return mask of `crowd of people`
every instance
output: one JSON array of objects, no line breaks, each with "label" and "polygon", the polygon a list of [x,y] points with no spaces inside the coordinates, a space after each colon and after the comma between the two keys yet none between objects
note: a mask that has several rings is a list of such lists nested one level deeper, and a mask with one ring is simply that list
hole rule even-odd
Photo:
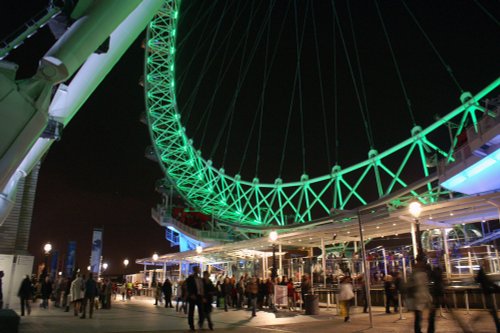
[{"label": "crowd of people", "polygon": [[31,305],[40,299],[40,308],[47,309],[52,301],[54,308],[60,308],[65,312],[69,312],[71,307],[75,316],[80,316],[83,320],[87,317],[92,318],[94,309],[110,309],[113,295],[116,299],[117,290],[117,286],[108,279],[104,279],[98,282],[93,278],[93,274],[84,275],[76,274],[73,279],[66,277],[60,276],[54,280],[45,275],[38,279],[35,277],[25,276],[20,285],[18,292],[21,308],[21,316],[31,313]]},{"label": "crowd of people", "polygon": [[[224,311],[245,309],[251,311],[251,316],[256,316],[259,310],[277,311],[277,305],[294,311],[299,309],[298,303],[303,310],[305,297],[312,292],[312,281],[308,274],[303,275],[300,281],[295,281],[292,277],[284,276],[264,279],[244,274],[239,277],[220,275],[212,281],[208,270],[200,274],[200,266],[193,266],[192,273],[184,280],[173,282],[167,278],[163,282],[153,281],[155,306],[163,305],[167,308],[174,308],[173,301],[175,301],[175,311],[187,314],[188,324],[191,330],[195,330],[195,310],[197,310],[197,326],[202,329],[205,322],[212,331],[214,327],[211,317],[211,313],[214,305]],[[107,279],[95,281],[92,274],[84,275],[76,274],[72,279],[60,276],[53,281],[47,276],[38,279],[27,276],[21,281],[18,292],[21,308],[21,316],[31,313],[31,305],[40,297],[40,308],[48,309],[51,300],[56,308],[67,312],[73,307],[73,315],[82,318],[91,318],[95,309],[110,309],[112,302],[120,293],[123,301],[130,299],[136,287],[130,282],[118,285]],[[381,277],[385,298],[385,313],[398,313],[403,305],[415,314],[414,325],[414,333],[421,333],[423,312],[428,311],[428,319],[427,332],[431,333],[435,332],[435,322],[436,312],[441,306],[452,311],[446,298],[443,272],[439,266],[430,266],[425,259],[418,258],[405,283],[398,270]],[[361,299],[364,303],[363,312],[368,312],[368,302],[363,273],[352,277],[348,271],[338,278],[338,297],[340,314],[346,322],[350,322],[350,309],[355,297],[355,286],[359,288]],[[497,314],[496,306],[492,301],[492,294],[500,292],[500,288],[490,280],[482,266],[475,277],[485,297],[487,307],[493,319],[498,332],[500,332],[500,321]],[[277,303],[275,295],[277,285],[282,287],[281,292],[285,291]],[[2,295],[0,275],[0,301]]]},{"label": "crowd of people", "polygon": [[286,291],[285,300],[280,300],[281,306],[285,302],[289,310],[298,310],[297,304],[312,290],[311,280],[308,275],[304,275],[299,283],[295,284],[292,278],[286,276],[263,279],[244,274],[237,279],[233,276],[219,275],[213,283],[207,270],[201,274],[199,266],[194,266],[192,274],[184,280],[179,280],[174,286],[168,278],[163,283],[157,282],[155,288],[155,306],[165,304],[165,307],[173,307],[172,298],[176,301],[175,311],[187,314],[189,328],[195,331],[195,309],[197,313],[197,324],[200,329],[206,320],[209,329],[213,330],[213,323],[211,319],[211,313],[214,305],[222,311],[227,311],[231,308],[237,310],[245,309],[251,311],[251,316],[255,317],[259,310],[276,311],[276,305],[274,301],[275,285],[285,286]]}]

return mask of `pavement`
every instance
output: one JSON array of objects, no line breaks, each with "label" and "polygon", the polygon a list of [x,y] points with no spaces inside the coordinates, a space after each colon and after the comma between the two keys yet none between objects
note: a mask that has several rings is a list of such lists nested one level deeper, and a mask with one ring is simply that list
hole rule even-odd
[{"label": "pavement", "polygon": [[[93,319],[81,319],[73,314],[72,310],[65,312],[59,308],[52,307],[48,309],[39,308],[39,303],[34,304],[31,315],[22,317],[18,333],[135,333],[188,332],[187,316],[170,308],[154,305],[153,299],[146,297],[136,297],[129,301],[116,300],[112,305],[112,310],[100,309],[94,312]],[[258,311],[256,317],[252,317],[250,311],[230,309],[226,312],[216,308],[212,313],[212,319],[214,323],[214,330],[218,332],[271,333],[291,332],[295,333],[319,332],[333,332],[337,333],[352,332],[382,332],[386,333],[413,332],[413,313],[403,313],[404,319],[400,319],[400,314],[386,314],[383,307],[374,307],[372,312],[373,326],[370,328],[369,315],[362,312],[362,307],[353,307],[351,311],[351,322],[346,323],[337,313],[337,308],[321,309],[319,315],[306,315],[301,311],[280,310],[276,313],[268,311]],[[495,332],[493,321],[489,313],[484,310],[472,310],[468,313],[464,310],[453,311],[457,318],[465,323],[471,332],[478,333]],[[436,332],[464,332],[450,313],[444,313],[442,317],[437,315],[436,322]],[[424,314],[423,331],[427,328],[426,314]],[[197,331],[209,331],[205,322],[205,328]]]}]

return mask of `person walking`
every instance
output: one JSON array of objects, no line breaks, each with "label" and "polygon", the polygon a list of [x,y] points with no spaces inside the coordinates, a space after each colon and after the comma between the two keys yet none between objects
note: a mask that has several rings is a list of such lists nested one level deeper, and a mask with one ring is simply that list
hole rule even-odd
[{"label": "person walking", "polygon": [[418,259],[408,282],[406,303],[409,310],[414,311],[415,315],[414,328],[414,333],[421,333],[421,323],[423,314],[423,310],[429,306],[432,300],[432,298],[429,292],[428,283],[428,269],[423,259]]},{"label": "person walking", "polygon": [[31,311],[31,309],[30,302],[33,296],[33,287],[31,283],[30,277],[27,275],[26,276],[22,281],[18,294],[20,298],[21,308],[21,316],[25,316],[25,306],[27,310],[27,314],[30,315]]},{"label": "person walking", "polygon": [[339,286],[339,291],[340,311],[340,315],[344,318],[344,322],[350,322],[350,306],[351,300],[355,297],[353,290],[352,279],[348,276],[344,276],[341,280]]},{"label": "person walking", "polygon": [[432,301],[429,313],[428,322],[428,333],[435,333],[435,318],[437,309],[439,309],[444,302],[444,296],[445,294],[443,278],[443,272],[439,266],[432,269],[428,274],[430,285],[430,293],[432,297]]},{"label": "person walking", "polygon": [[49,300],[51,296],[52,292],[52,283],[49,277],[47,275],[42,282],[41,286],[41,290],[42,302],[39,307],[44,307],[42,308],[47,309],[49,305]]},{"label": "person walking", "polygon": [[490,279],[486,274],[482,265],[479,270],[476,277],[476,281],[481,285],[481,288],[485,298],[487,307],[494,321],[497,333],[500,333],[500,322],[498,316],[498,310],[495,303],[494,303],[492,298],[497,296],[494,295],[500,292],[500,288],[493,282]]},{"label": "person walking", "polygon": [[384,289],[386,301],[385,311],[387,314],[391,314],[390,307],[392,303],[394,306],[394,310],[396,313],[397,306],[394,300],[394,291],[395,287],[393,281],[393,277],[391,274],[387,274],[384,278]]},{"label": "person walking", "polygon": [[257,277],[252,277],[246,287],[246,293],[248,296],[250,301],[250,305],[252,312],[252,317],[256,317],[256,308],[258,289]]},{"label": "person walking", "polygon": [[85,284],[83,278],[78,274],[77,274],[74,279],[71,283],[70,289],[71,301],[73,304],[74,312],[74,316],[77,316],[78,314],[81,310],[84,296]]},{"label": "person walking", "polygon": [[80,318],[85,320],[86,316],[86,305],[89,304],[89,318],[92,318],[92,313],[93,315],[95,297],[98,295],[98,291],[96,282],[93,278],[92,273],[90,273],[88,278],[85,282],[85,289],[84,293],[83,304],[82,303],[83,309],[82,314]]},{"label": "person walking", "polygon": [[203,289],[203,279],[199,276],[200,268],[199,266],[193,266],[193,272],[186,280],[187,291],[188,307],[188,323],[191,330],[193,331],[195,330],[194,321],[194,310],[196,306],[198,309],[198,323],[200,327],[204,317],[202,300],[204,292]]},{"label": "person walking", "polygon": [[210,276],[208,271],[204,271],[203,274],[203,299],[202,297],[204,315],[201,323],[199,328],[202,328],[204,320],[206,319],[210,330],[213,330],[213,323],[211,317],[213,297],[215,296],[216,292],[215,287],[209,277]]}]

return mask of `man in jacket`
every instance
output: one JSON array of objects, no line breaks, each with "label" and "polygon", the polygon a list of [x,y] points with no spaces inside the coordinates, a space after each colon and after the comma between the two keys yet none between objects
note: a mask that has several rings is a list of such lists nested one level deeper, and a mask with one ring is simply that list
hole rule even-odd
[{"label": "man in jacket", "polygon": [[93,318],[92,317],[94,306],[94,302],[95,298],[98,294],[97,284],[93,278],[92,273],[88,275],[90,276],[89,277],[85,283],[85,289],[83,303],[83,309],[81,318],[85,320],[86,314],[86,305],[89,304],[89,318]]},{"label": "man in jacket", "polygon": [[193,272],[186,280],[188,303],[188,323],[191,330],[195,331],[194,322],[194,310],[195,306],[198,307],[198,323],[201,328],[204,318],[203,303],[202,301],[204,293],[203,286],[203,281],[199,275],[200,271],[200,267],[194,265]]}]

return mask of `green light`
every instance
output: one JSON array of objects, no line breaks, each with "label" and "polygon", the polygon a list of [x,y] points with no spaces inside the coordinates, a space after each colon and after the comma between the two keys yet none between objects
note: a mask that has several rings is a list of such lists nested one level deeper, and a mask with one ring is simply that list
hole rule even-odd
[{"label": "green light", "polygon": [[[217,169],[203,158],[201,152],[197,151],[183,129],[180,114],[181,110],[177,110],[175,84],[175,64],[177,20],[181,0],[165,0],[160,14],[155,17],[149,26],[145,66],[146,80],[146,107],[150,119],[154,119],[150,124],[151,139],[155,146],[163,170],[176,185],[180,194],[193,206],[224,221],[235,224],[284,225],[291,220],[300,223],[329,215],[331,206],[337,209],[353,208],[366,203],[367,191],[389,195],[407,186],[412,180],[407,178],[406,170],[412,169],[411,173],[419,173],[418,177],[424,178],[428,172],[422,162],[415,166],[412,162],[418,156],[424,161],[423,145],[439,152],[442,158],[452,160],[454,151],[429,140],[439,130],[448,134],[447,123],[453,122],[464,128],[468,120],[467,113],[471,105],[459,107],[427,128],[418,130],[418,134],[381,153],[372,154],[369,159],[345,168],[335,165],[329,174],[313,178],[304,173],[297,182],[285,183],[279,177],[272,183],[261,183],[257,177],[253,181],[244,179],[238,174],[233,177],[225,174],[224,168]],[[499,78],[469,100],[475,101],[482,100],[495,89],[500,86]],[[440,194],[429,182],[426,191],[419,194],[426,200],[432,200]],[[375,166],[384,177],[375,175]],[[420,195],[412,190],[411,195]],[[399,156],[405,156],[402,161]]]}]

